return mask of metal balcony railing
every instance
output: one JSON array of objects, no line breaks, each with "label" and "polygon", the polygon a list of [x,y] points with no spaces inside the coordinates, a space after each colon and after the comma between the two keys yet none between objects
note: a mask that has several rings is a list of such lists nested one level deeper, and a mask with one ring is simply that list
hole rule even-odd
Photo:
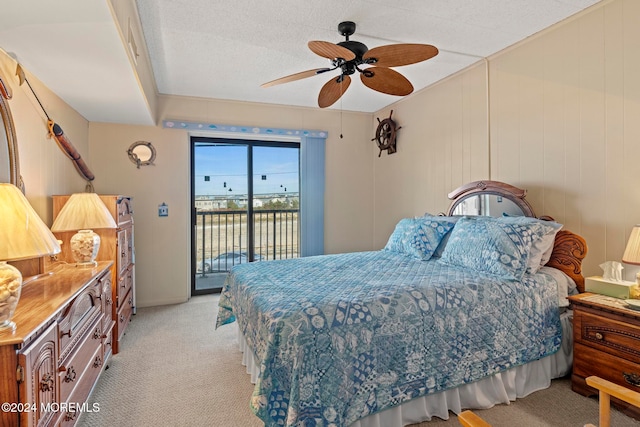
[{"label": "metal balcony railing", "polygon": [[246,210],[196,211],[196,270],[198,274],[218,273],[230,270],[234,265],[251,261],[258,261],[293,258],[299,257],[299,246],[298,209],[254,209],[253,214],[253,235],[254,247],[252,252],[248,247],[248,215]]}]

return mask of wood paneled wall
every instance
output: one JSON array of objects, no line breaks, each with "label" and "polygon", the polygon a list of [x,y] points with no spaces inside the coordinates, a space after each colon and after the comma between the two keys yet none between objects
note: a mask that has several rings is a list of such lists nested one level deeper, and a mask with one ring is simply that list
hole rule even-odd
[{"label": "wood paneled wall", "polygon": [[[605,0],[597,5],[523,42],[487,59],[488,69],[482,61],[459,74],[411,96],[390,107],[402,128],[398,136],[398,154],[374,158],[376,247],[383,246],[398,218],[443,210],[447,205],[446,194],[462,183],[477,179],[495,179],[528,189],[527,197],[538,213],[553,216],[567,228],[585,237],[590,250],[584,265],[586,275],[602,274],[598,264],[608,260],[620,261],[631,227],[640,221],[640,111],[640,24],[640,3],[636,0]],[[626,266],[625,277],[631,277],[633,266]],[[388,109],[375,114],[388,116]]]},{"label": "wood paneled wall", "polygon": [[553,216],[567,228],[580,234],[588,241],[589,253],[585,265],[587,274],[602,274],[598,265],[606,260],[620,260],[632,225],[640,221],[640,178],[637,166],[640,156],[640,47],[640,2],[632,0],[608,1],[520,45],[490,59],[491,157],[491,178],[508,182],[528,189],[528,199],[539,213]]}]

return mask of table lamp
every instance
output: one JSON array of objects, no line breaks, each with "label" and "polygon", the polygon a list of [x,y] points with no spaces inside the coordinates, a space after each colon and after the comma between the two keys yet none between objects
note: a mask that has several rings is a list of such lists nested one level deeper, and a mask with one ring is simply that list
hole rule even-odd
[{"label": "table lamp", "polygon": [[72,254],[77,266],[85,267],[92,267],[96,265],[95,259],[98,253],[100,244],[100,237],[92,230],[103,228],[116,228],[117,225],[107,207],[96,193],[73,193],[60,211],[51,228],[55,232],[78,230],[71,238],[70,243]]},{"label": "table lamp", "polygon": [[0,331],[7,330],[15,330],[16,324],[11,320],[19,301],[22,285],[22,274],[18,269],[6,262],[56,254],[60,252],[60,246],[56,238],[39,217],[20,190],[14,185],[7,183],[0,183],[0,261],[0,303]]},{"label": "table lamp", "polygon": [[[635,265],[640,265],[640,224],[636,224],[632,229],[630,236],[628,240],[627,245],[622,258],[622,262]],[[640,285],[640,271],[636,276],[636,282]]]}]

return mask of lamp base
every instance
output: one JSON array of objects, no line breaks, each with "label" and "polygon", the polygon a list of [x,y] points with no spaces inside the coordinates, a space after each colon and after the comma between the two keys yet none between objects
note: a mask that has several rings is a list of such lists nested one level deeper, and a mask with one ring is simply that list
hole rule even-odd
[{"label": "lamp base", "polygon": [[92,267],[96,265],[95,260],[99,250],[100,242],[100,236],[91,230],[80,230],[70,238],[70,244],[72,255],[77,264],[75,265],[84,266],[90,266]]},{"label": "lamp base", "polygon": [[16,324],[11,320],[16,308],[20,297],[22,284],[22,276],[19,270],[13,266],[3,261],[0,264],[0,330],[15,330]]},{"label": "lamp base", "polygon": [[1,323],[0,324],[0,331],[15,331],[16,327],[16,326],[15,322],[7,320]]}]

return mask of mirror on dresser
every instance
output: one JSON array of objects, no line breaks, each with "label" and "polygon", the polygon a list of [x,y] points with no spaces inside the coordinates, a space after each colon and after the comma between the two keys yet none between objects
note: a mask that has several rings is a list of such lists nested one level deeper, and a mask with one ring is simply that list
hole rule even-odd
[{"label": "mirror on dresser", "polygon": [[9,183],[13,184],[22,189],[23,188],[19,172],[18,156],[18,152],[15,128],[13,120],[8,102],[11,98],[11,91],[5,80],[0,75],[0,115],[2,118],[2,130],[0,130],[0,182]]}]

